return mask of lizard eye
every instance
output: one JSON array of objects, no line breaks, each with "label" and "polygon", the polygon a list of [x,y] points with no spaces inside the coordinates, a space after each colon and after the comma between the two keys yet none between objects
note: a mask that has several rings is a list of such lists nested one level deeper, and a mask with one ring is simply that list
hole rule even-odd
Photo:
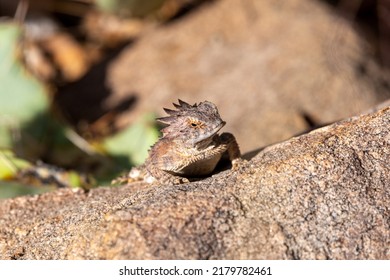
[{"label": "lizard eye", "polygon": [[193,127],[197,127],[198,125],[195,123],[191,123],[192,128]]}]

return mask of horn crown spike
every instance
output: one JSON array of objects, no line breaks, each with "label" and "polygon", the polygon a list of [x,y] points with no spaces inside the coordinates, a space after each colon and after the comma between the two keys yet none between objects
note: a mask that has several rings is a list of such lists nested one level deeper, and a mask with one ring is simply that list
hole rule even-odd
[{"label": "horn crown spike", "polygon": [[197,104],[196,103],[192,106],[186,102],[181,100],[182,99],[178,99],[178,104],[173,103],[173,104],[175,108],[180,110],[185,109],[190,109],[196,107]]}]

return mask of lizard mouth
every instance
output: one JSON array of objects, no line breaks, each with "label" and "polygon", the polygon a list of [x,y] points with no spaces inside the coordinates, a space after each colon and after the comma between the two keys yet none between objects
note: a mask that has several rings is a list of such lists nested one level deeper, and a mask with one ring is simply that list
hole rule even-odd
[{"label": "lizard mouth", "polygon": [[220,129],[224,126],[225,126],[226,122],[225,121],[221,121],[221,123],[213,130],[206,134],[202,137],[197,140],[199,141],[194,142],[194,144],[199,145],[199,144],[203,144],[203,142],[205,142],[204,144],[208,144],[212,139],[213,136],[217,134]]},{"label": "lizard mouth", "polygon": [[222,127],[226,125],[226,122],[225,121],[221,121],[220,125],[217,127],[214,134],[216,134]]}]

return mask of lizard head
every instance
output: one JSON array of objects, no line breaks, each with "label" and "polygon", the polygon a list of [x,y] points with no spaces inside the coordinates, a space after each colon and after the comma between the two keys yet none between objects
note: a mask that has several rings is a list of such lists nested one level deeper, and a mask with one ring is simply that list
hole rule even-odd
[{"label": "lizard head", "polygon": [[179,99],[179,104],[172,103],[177,110],[173,110],[165,108],[163,109],[168,115],[167,117],[157,118],[158,121],[168,125],[168,126],[162,129],[163,137],[179,140],[192,147],[207,147],[212,140],[213,136],[226,124],[219,115],[217,107],[213,103],[206,101],[197,104],[191,105]]}]

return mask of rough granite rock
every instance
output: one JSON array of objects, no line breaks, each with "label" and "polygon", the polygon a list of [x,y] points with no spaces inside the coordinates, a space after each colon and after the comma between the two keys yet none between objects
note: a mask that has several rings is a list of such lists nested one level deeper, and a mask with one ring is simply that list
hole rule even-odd
[{"label": "rough granite rock", "polygon": [[5,200],[0,202],[0,259],[390,259],[390,106],[378,111],[336,123],[266,148],[261,151],[238,171],[224,171],[204,180],[178,186],[161,185],[156,187],[139,184],[117,187],[94,189],[88,192],[69,190],[61,190],[40,195]]}]

